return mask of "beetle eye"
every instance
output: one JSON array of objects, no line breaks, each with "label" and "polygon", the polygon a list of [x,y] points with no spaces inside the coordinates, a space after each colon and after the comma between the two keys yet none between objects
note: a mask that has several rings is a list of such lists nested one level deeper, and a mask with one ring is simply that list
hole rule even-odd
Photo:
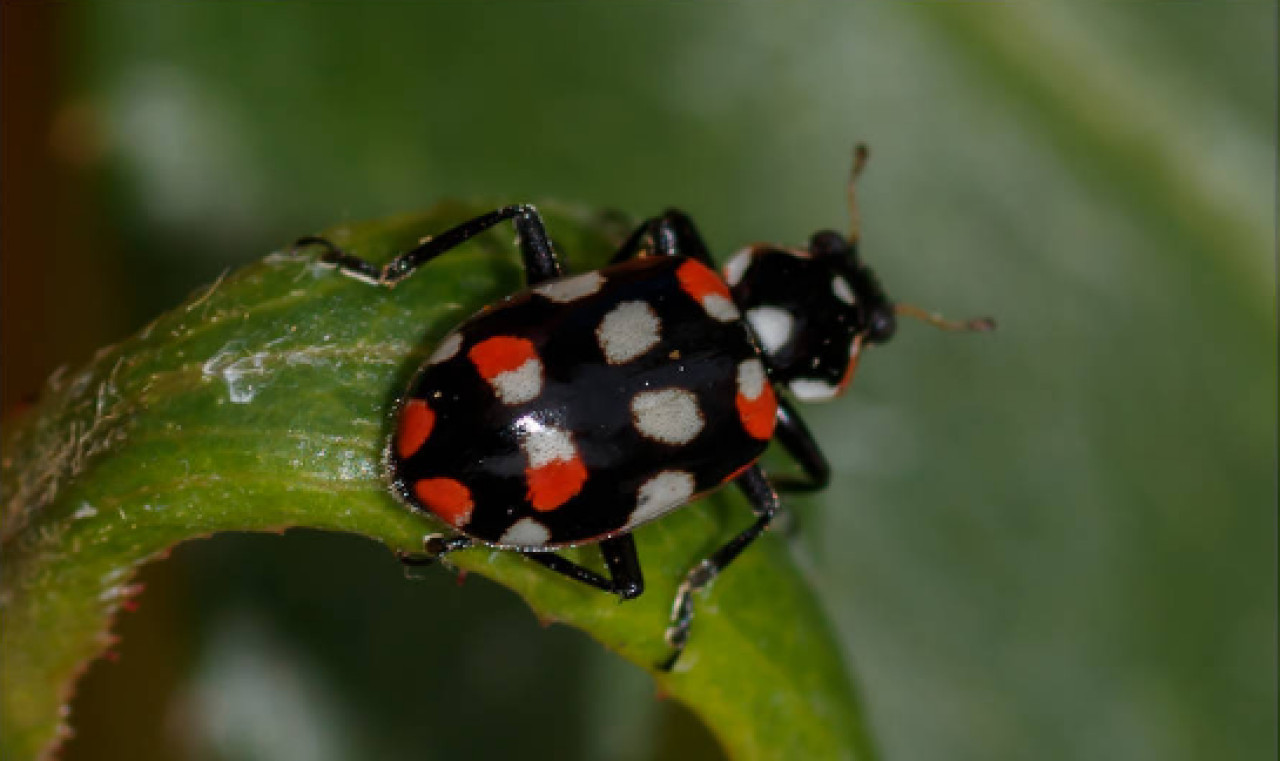
[{"label": "beetle eye", "polygon": [[868,340],[874,343],[883,343],[888,341],[894,334],[896,330],[896,319],[891,306],[885,305],[876,308],[871,312],[867,334]]},{"label": "beetle eye", "polygon": [[815,257],[838,256],[847,254],[850,248],[849,243],[839,234],[830,230],[817,232],[811,237],[809,247],[810,251]]}]

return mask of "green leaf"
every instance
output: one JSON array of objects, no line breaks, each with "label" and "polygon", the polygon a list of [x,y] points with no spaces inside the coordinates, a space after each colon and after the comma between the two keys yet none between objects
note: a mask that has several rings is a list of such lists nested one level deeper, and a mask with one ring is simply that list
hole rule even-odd
[{"label": "green leaf", "polygon": [[[222,531],[276,531],[300,527],[364,534],[399,550],[417,550],[423,535],[440,528],[399,506],[387,493],[380,456],[389,426],[387,413],[406,380],[441,334],[478,308],[518,288],[523,279],[508,229],[484,235],[391,290],[368,286],[318,266],[307,254],[279,253],[225,276],[124,343],[102,350],[85,369],[53,377],[42,403],[6,432],[3,457],[3,658],[3,748],[7,758],[32,758],[51,749],[77,674],[108,645],[110,617],[133,592],[129,580],[140,564],[163,556],[176,543]],[[653,673],[662,691],[694,709],[734,758],[866,758],[871,754],[861,714],[831,631],[781,538],[767,535],[701,598],[691,644],[673,674]],[[696,561],[750,519],[743,503],[728,490],[636,533],[648,583],[647,594],[626,604],[547,572],[511,553],[475,550],[451,556],[457,567],[495,580],[520,594],[541,619],[578,626],[633,663],[651,669],[667,652],[661,637],[677,583]],[[376,261],[489,207],[450,202],[423,214],[337,228],[327,234],[340,245]],[[552,207],[547,215],[549,230],[575,270],[598,266],[618,242],[622,229],[612,217]],[[593,548],[575,551],[584,563],[597,563]]]}]

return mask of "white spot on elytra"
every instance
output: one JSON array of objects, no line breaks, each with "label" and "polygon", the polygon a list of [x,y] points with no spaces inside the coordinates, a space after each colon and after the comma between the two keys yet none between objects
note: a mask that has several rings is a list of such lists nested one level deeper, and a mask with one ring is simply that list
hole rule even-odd
[{"label": "white spot on elytra", "polygon": [[832,290],[836,297],[848,305],[854,305],[856,301],[855,295],[846,279],[840,275],[836,275],[832,280]]},{"label": "white spot on elytra", "polygon": [[794,320],[790,312],[782,308],[767,306],[760,306],[748,311],[747,318],[756,335],[767,353],[775,353],[787,344],[791,339]]},{"label": "white spot on elytra", "polygon": [[537,547],[544,546],[550,538],[551,532],[545,525],[531,518],[526,517],[513,524],[499,539],[499,544],[512,546],[529,547]]},{"label": "white spot on elytra", "polygon": [[708,293],[702,297],[702,306],[709,315],[720,322],[729,322],[740,319],[741,315],[738,309],[731,300],[717,293]]},{"label": "white spot on elytra", "polygon": [[456,333],[451,333],[442,340],[426,362],[430,365],[434,365],[442,363],[451,359],[458,353],[462,343],[462,338],[460,334]]},{"label": "white spot on elytra", "polygon": [[527,402],[537,397],[541,392],[543,384],[543,367],[539,359],[534,357],[527,360],[517,368],[499,373],[489,380],[501,402],[512,405]]},{"label": "white spot on elytra", "polygon": [[584,274],[546,283],[533,289],[536,292],[552,301],[559,303],[568,303],[599,291],[605,279],[597,272],[590,272]]},{"label": "white spot on elytra", "polygon": [[665,444],[676,445],[687,444],[695,438],[704,426],[704,420],[695,395],[688,390],[674,388],[655,391],[647,391],[636,394],[630,405],[634,424],[642,435]]},{"label": "white spot on elytra", "polygon": [[652,477],[640,486],[637,493],[637,504],[627,523],[628,529],[661,516],[685,503],[694,495],[695,482],[692,475],[682,471],[663,471]]},{"label": "white spot on elytra", "polygon": [[752,254],[751,249],[743,249],[732,256],[726,263],[723,268],[726,280],[730,286],[736,286],[741,282],[742,278],[749,266]]},{"label": "white spot on elytra", "polygon": [[737,385],[739,393],[751,401],[757,399],[763,391],[766,380],[765,370],[760,360],[753,358],[744,361],[737,366]]},{"label": "white spot on elytra", "polygon": [[837,386],[832,385],[826,381],[802,378],[797,378],[789,381],[788,386],[797,398],[806,401],[822,401],[834,398],[839,390]]},{"label": "white spot on elytra", "polygon": [[568,432],[562,429],[544,424],[530,416],[521,419],[516,424],[522,435],[521,446],[528,458],[530,467],[534,469],[541,468],[554,461],[572,461],[576,456],[576,449]]},{"label": "white spot on elytra", "polygon": [[597,340],[609,364],[621,364],[635,359],[660,342],[661,321],[652,308],[643,301],[622,302],[604,317],[596,330]]}]

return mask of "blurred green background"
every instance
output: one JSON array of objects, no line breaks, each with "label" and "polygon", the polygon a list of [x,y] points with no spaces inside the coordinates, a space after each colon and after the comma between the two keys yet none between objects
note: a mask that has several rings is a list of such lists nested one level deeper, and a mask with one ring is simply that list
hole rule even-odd
[{"label": "blurred green background", "polygon": [[[52,370],[130,333],[198,286],[322,226],[423,207],[446,197],[578,201],[645,217],[673,204],[692,213],[720,257],[752,241],[802,242],[815,228],[846,226],[842,185],[853,140],[869,141],[873,155],[863,190],[864,250],[894,297],[957,315],[994,314],[1002,327],[993,337],[954,337],[911,324],[864,365],[849,397],[809,413],[835,469],[826,495],[795,500],[804,521],[794,547],[841,635],[886,759],[1274,759],[1276,754],[1276,3],[896,4],[874,3],[705,4],[3,4],[3,409],[19,409]],[[295,532],[282,536],[224,536],[184,546],[144,572],[141,606],[118,621],[121,644],[90,669],[72,709],[77,733],[64,759],[196,759],[533,758],[634,760],[714,757],[714,743],[684,710],[656,698],[649,678],[573,630],[541,627],[512,594],[478,579],[460,586],[444,572],[409,581],[387,551],[358,538]]]}]

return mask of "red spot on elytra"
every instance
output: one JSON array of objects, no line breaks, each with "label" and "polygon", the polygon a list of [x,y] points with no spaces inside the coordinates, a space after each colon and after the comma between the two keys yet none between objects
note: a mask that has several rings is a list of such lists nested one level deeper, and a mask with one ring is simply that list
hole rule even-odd
[{"label": "red spot on elytra", "polygon": [[399,427],[396,439],[396,449],[399,457],[406,458],[414,454],[424,444],[431,434],[436,416],[423,399],[411,399],[404,406],[400,414]]},{"label": "red spot on elytra", "polygon": [[740,419],[744,428],[748,434],[757,439],[766,440],[771,438],[775,428],[777,417],[777,403],[771,384],[767,382],[762,385],[761,393],[755,399],[750,399],[740,392],[736,395],[736,404]]},{"label": "red spot on elytra", "polygon": [[468,355],[482,377],[489,380],[504,372],[517,369],[527,361],[538,357],[533,343],[526,339],[509,336],[495,336],[480,342],[469,350]]},{"label": "red spot on elytra", "polygon": [[555,460],[539,468],[526,470],[528,489],[527,497],[532,507],[536,510],[545,512],[557,509],[580,492],[587,478],[587,470],[581,460],[576,456],[570,460]]},{"label": "red spot on elytra", "polygon": [[428,478],[417,481],[413,487],[415,495],[435,514],[448,523],[456,527],[464,526],[470,519],[474,505],[469,489],[459,481],[449,478]]},{"label": "red spot on elytra", "polygon": [[690,260],[681,265],[677,270],[676,274],[682,289],[692,298],[700,303],[708,295],[718,295],[726,299],[731,298],[727,285],[716,273],[707,267],[695,261]]}]

